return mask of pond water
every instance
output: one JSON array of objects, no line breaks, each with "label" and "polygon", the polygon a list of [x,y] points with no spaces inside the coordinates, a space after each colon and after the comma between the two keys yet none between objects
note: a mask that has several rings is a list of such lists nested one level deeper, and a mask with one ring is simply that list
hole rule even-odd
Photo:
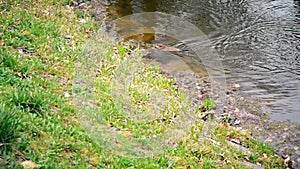
[{"label": "pond water", "polygon": [[[232,83],[239,83],[242,91],[254,97],[261,98],[271,114],[271,119],[280,121],[289,120],[300,122],[300,16],[300,0],[197,0],[127,0],[116,0],[114,1],[103,1],[108,5],[107,11],[116,17],[120,17],[141,12],[162,12],[178,16],[190,22],[198,27],[201,31],[205,33],[211,42],[212,47],[217,51],[222,60],[226,72],[226,80]],[[193,62],[202,62],[194,60]]]}]

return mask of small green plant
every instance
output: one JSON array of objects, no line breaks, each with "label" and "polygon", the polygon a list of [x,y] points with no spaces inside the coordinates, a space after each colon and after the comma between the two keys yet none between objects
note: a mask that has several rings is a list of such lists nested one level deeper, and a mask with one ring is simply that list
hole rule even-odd
[{"label": "small green plant", "polygon": [[258,161],[259,155],[256,153],[254,153],[250,155],[249,160],[253,163],[257,163]]},{"label": "small green plant", "polygon": [[209,159],[208,158],[204,158],[204,162],[203,167],[205,169],[209,169],[216,168],[216,164]]},{"label": "small green plant", "polygon": [[85,13],[82,11],[76,11],[76,17],[79,18],[84,18],[85,17]]},{"label": "small green plant", "polygon": [[74,3],[74,1],[72,0],[64,0],[64,4],[71,5],[75,4]]},{"label": "small green plant", "polygon": [[0,144],[6,143],[10,143],[14,141],[17,136],[17,133],[18,127],[20,123],[20,119],[17,114],[17,110],[12,108],[9,108],[2,103],[0,105]]},{"label": "small green plant", "polygon": [[1,54],[0,59],[0,65],[2,65],[6,67],[13,68],[17,65],[17,61],[16,58],[15,58],[11,56],[7,54],[9,53],[2,51],[4,50],[0,50],[0,56]]},{"label": "small green plant", "polygon": [[8,84],[12,85],[14,84],[18,84],[20,80],[12,74],[12,72],[5,68],[1,67],[0,68],[0,87],[4,87],[4,85]]},{"label": "small green plant", "polygon": [[117,48],[118,52],[122,59],[123,58],[125,57],[127,52],[128,52],[128,49],[125,47],[121,45],[118,45]]},{"label": "small green plant", "polygon": [[51,106],[53,102],[52,96],[40,88],[20,87],[18,89],[11,94],[10,94],[5,97],[11,101],[11,103],[12,103],[19,108],[24,111],[28,111],[31,113],[36,113],[40,114],[44,112],[49,109],[49,106]]},{"label": "small green plant", "polygon": [[202,110],[204,111],[208,111],[213,109],[215,106],[213,100],[209,98],[210,99],[207,99],[203,100],[202,106]]}]

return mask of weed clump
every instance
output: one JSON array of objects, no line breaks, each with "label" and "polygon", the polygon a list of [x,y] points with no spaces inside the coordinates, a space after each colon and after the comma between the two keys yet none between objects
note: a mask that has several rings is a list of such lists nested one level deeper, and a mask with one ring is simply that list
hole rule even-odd
[{"label": "weed clump", "polygon": [[5,105],[2,103],[0,103],[0,147],[1,145],[2,144],[11,143],[16,140],[18,127],[20,124],[20,118],[18,117],[17,110],[14,108],[9,108]]},{"label": "weed clump", "polygon": [[51,94],[47,92],[40,88],[20,87],[10,94],[9,94],[5,97],[10,100],[11,103],[19,108],[24,111],[26,111],[32,113],[42,114],[48,110],[54,102],[52,98],[53,98]]}]

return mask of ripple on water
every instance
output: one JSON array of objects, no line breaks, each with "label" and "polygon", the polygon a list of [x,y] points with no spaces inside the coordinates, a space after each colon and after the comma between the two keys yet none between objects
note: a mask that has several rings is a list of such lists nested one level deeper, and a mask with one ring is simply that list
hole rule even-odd
[{"label": "ripple on water", "polygon": [[[300,45],[300,5],[299,1],[289,0],[276,0],[272,1],[266,0],[259,0],[212,1],[214,0],[200,1],[191,0],[141,1],[122,0],[124,1],[111,1],[117,12],[118,17],[139,12],[159,11],[179,16],[191,22],[199,27],[203,32],[209,36],[214,48],[218,51],[223,60],[224,67],[228,70],[227,78],[230,82],[237,83],[241,83],[242,89],[253,96],[265,99],[272,115],[272,119],[283,120],[289,119],[300,122],[299,116],[300,102],[300,93],[299,89],[300,79],[300,61],[299,57]],[[283,118],[276,118],[281,115]]]}]

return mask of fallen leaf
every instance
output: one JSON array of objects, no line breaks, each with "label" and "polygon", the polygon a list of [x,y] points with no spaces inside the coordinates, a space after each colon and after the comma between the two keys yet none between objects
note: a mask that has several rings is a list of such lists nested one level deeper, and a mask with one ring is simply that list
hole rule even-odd
[{"label": "fallen leaf", "polygon": [[268,158],[267,154],[265,153],[263,153],[263,158],[266,158],[264,159]]},{"label": "fallen leaf", "polygon": [[240,85],[239,84],[235,84],[234,83],[233,88],[237,88],[235,89],[240,88]]},{"label": "fallen leaf", "polygon": [[41,165],[35,163],[29,160],[30,161],[25,161],[20,164],[22,165],[24,169],[32,169],[41,167]]},{"label": "fallen leaf", "polygon": [[123,134],[123,136],[127,137],[131,137],[132,135],[132,133],[128,131],[125,131]]},{"label": "fallen leaf", "polygon": [[235,108],[234,112],[237,113],[241,111],[237,108]]},{"label": "fallen leaf", "polygon": [[70,94],[68,92],[64,92],[64,97],[68,98],[69,96],[70,98]]},{"label": "fallen leaf", "polygon": [[239,120],[235,120],[234,123],[234,125],[238,125],[242,122]]},{"label": "fallen leaf", "polygon": [[88,22],[84,19],[81,19],[77,21],[80,23],[84,23]]},{"label": "fallen leaf", "polygon": [[101,158],[97,156],[93,156],[95,157],[91,157],[90,160],[90,164],[94,165],[92,166],[97,166],[101,160]]}]

